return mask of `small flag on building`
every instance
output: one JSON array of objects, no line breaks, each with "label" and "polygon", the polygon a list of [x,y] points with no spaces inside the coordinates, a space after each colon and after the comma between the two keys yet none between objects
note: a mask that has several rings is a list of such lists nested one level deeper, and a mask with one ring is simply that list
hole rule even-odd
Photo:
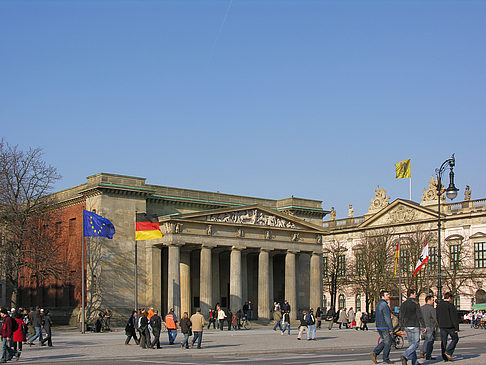
[{"label": "small flag on building", "polygon": [[400,242],[401,241],[398,241],[396,250],[395,255],[395,270],[394,274],[396,277],[397,273],[398,263],[399,258]]},{"label": "small flag on building", "polygon": [[105,237],[111,239],[115,233],[115,229],[113,224],[107,219],[101,216],[87,210],[83,210],[83,237]]},{"label": "small flag on building", "polygon": [[145,213],[136,213],[136,225],[135,240],[145,240],[158,239],[163,237],[159,224],[158,219],[156,216],[149,215]]},{"label": "small flag on building", "polygon": [[418,260],[416,267],[415,266],[414,276],[418,275],[417,274],[421,269],[424,264],[428,262],[429,258],[429,253],[428,244],[427,241]]},{"label": "small flag on building", "polygon": [[396,172],[396,178],[411,178],[411,159],[408,159],[395,164]]}]

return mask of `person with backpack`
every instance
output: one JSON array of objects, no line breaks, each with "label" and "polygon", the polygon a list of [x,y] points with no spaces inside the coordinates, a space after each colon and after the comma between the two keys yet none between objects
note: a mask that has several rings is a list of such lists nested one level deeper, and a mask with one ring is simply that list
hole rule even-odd
[{"label": "person with backpack", "polygon": [[45,346],[45,342],[47,342],[49,347],[52,347],[52,325],[53,323],[51,318],[49,314],[49,310],[46,309],[44,312],[43,321],[43,329],[46,335],[46,336],[41,342],[41,346]]},{"label": "person with backpack", "polygon": [[300,319],[299,334],[298,332],[297,340],[301,340],[302,336],[303,333],[308,330],[307,326],[308,326],[306,317],[307,315],[307,311],[303,311],[302,315]]},{"label": "person with backpack", "polygon": [[18,329],[13,332],[13,348],[20,353],[22,350],[22,343],[26,341],[26,331],[25,333],[26,325],[24,324],[23,317],[23,313],[17,311],[14,320],[17,324],[17,328]]},{"label": "person with backpack", "polygon": [[5,363],[10,360],[14,357],[18,360],[20,356],[20,352],[17,351],[11,348],[9,344],[14,332],[18,328],[18,324],[15,320],[15,325],[13,319],[9,315],[7,309],[3,308],[0,311],[0,315],[3,320],[0,333],[2,338],[1,345],[1,352],[2,356],[0,361]]},{"label": "person with backpack", "polygon": [[169,345],[173,345],[177,335],[177,331],[178,327],[177,324],[178,320],[173,308],[171,308],[169,312],[165,317],[165,320],[166,326],[168,333]]},{"label": "person with backpack", "polygon": [[316,329],[315,322],[316,324],[316,319],[313,313],[313,308],[310,308],[309,312],[306,316],[307,330],[307,340],[316,340]]}]

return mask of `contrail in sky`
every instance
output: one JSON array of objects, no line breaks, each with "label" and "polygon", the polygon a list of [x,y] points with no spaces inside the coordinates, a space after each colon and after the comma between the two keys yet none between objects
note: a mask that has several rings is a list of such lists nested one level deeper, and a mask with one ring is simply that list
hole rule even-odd
[{"label": "contrail in sky", "polygon": [[226,11],[220,26],[219,29],[219,30],[213,43],[210,56],[209,61],[213,58],[214,50],[215,52],[216,45],[221,35],[225,24],[229,14],[230,10],[231,9],[233,0],[230,0],[226,9]]}]

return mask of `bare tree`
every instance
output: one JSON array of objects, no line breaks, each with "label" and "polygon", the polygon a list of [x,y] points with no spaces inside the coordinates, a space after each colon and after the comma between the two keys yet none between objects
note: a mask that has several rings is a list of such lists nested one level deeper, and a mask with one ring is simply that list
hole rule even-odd
[{"label": "bare tree", "polygon": [[55,168],[47,164],[42,158],[42,151],[38,148],[25,151],[20,150],[17,146],[11,146],[3,140],[0,143],[0,221],[5,237],[0,248],[10,300],[13,306],[18,303],[19,287],[19,273],[24,268],[28,268],[41,277],[57,274],[59,269],[58,256],[55,251],[53,241],[49,235],[53,232],[48,230],[52,217],[51,209],[54,203],[47,198],[55,182],[61,178]]},{"label": "bare tree", "polygon": [[324,267],[323,284],[328,287],[331,297],[331,305],[336,307],[337,292],[340,286],[344,285],[346,282],[346,275],[350,270],[350,264],[348,260],[346,260],[346,245],[341,241],[334,240],[326,243],[323,248],[324,256],[323,264],[327,267]]},{"label": "bare tree", "polygon": [[354,261],[352,275],[358,292],[363,292],[366,297],[366,310],[369,314],[370,307],[379,300],[379,290],[386,289],[390,290],[390,284],[394,282],[394,264],[393,260],[394,254],[394,237],[393,232],[389,229],[379,229],[381,230],[369,231],[363,234],[361,240],[360,245],[355,248],[354,255]]}]

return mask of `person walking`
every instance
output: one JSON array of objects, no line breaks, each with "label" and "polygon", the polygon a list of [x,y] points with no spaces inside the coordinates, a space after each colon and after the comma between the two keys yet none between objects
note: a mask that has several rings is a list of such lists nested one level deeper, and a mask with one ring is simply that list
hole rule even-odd
[{"label": "person walking", "polygon": [[178,320],[173,308],[170,308],[170,309],[169,313],[165,316],[165,320],[166,326],[168,333],[169,345],[173,345],[175,340],[177,336],[177,328],[178,330],[177,324]]},{"label": "person walking", "polygon": [[316,324],[316,319],[313,312],[313,308],[310,308],[309,312],[306,317],[307,327],[307,340],[316,340],[316,327],[315,322]]},{"label": "person walking", "polygon": [[2,338],[1,343],[1,362],[5,363],[10,360],[14,357],[18,360],[20,356],[20,352],[15,350],[10,347],[10,342],[13,336],[14,330],[13,324],[13,320],[8,313],[7,308],[2,308],[0,311],[0,315],[3,321],[0,332],[1,338]]},{"label": "person walking", "polygon": [[218,310],[218,314],[217,316],[218,322],[217,324],[221,331],[223,331],[224,323],[226,317],[226,313],[224,311],[220,306]]},{"label": "person walking", "polygon": [[44,310],[43,321],[43,330],[46,335],[42,341],[40,342],[41,346],[45,346],[45,342],[49,343],[48,344],[48,347],[52,347],[52,327],[53,323],[50,314],[49,310],[45,309],[47,310]]},{"label": "person walking", "polygon": [[425,325],[425,333],[424,340],[421,351],[421,357],[427,360],[435,360],[436,358],[431,356],[433,350],[433,346],[435,339],[435,330],[438,325],[436,317],[436,310],[434,307],[434,302],[433,297],[430,295],[425,297],[425,304],[421,307],[421,311],[424,319]]},{"label": "person walking", "polygon": [[420,335],[421,327],[425,332],[425,324],[419,304],[417,300],[417,295],[415,289],[408,289],[407,300],[401,304],[399,312],[399,323],[401,328],[405,330],[409,346],[404,352],[400,358],[403,365],[407,365],[407,360],[411,360],[413,365],[421,365],[417,360],[416,350],[418,349],[420,341]]},{"label": "person walking", "polygon": [[27,341],[28,345],[33,345],[33,342],[37,339],[39,339],[39,343],[41,343],[43,338],[42,335],[42,323],[41,312],[39,306],[37,306],[35,312],[34,310],[31,314],[31,322],[35,332]]},{"label": "person walking", "polygon": [[322,312],[321,307],[317,307],[315,316],[316,316],[317,323],[316,328],[320,329],[322,324],[322,320],[323,310]]},{"label": "person walking", "polygon": [[341,308],[343,309],[340,309],[338,317],[339,328],[340,330],[343,324],[348,329],[347,316],[346,308]]},{"label": "person walking", "polygon": [[[443,361],[453,361],[453,354],[456,346],[459,340],[458,331],[459,333],[459,323],[456,309],[452,302],[453,297],[451,292],[446,292],[444,295],[444,300],[440,301],[437,306],[437,319],[440,330],[441,344],[441,350]],[[451,341],[448,346],[448,337],[451,336]]]},{"label": "person walking", "polygon": [[181,331],[184,337],[182,342],[181,343],[181,348],[189,349],[189,338],[192,334],[191,326],[191,322],[189,318],[188,317],[188,313],[184,311],[180,324]]},{"label": "person walking", "polygon": [[367,324],[368,320],[368,316],[367,312],[363,311],[362,313],[361,320],[361,330],[364,330],[368,331],[368,327]]},{"label": "person walking", "polygon": [[22,349],[22,343],[26,341],[26,335],[25,330],[26,326],[23,320],[23,316],[25,315],[19,311],[17,312],[16,312],[14,320],[17,322],[18,326],[17,330],[13,332],[13,349],[21,353]]},{"label": "person walking", "polygon": [[374,349],[371,353],[371,358],[373,363],[377,364],[377,357],[383,350],[383,359],[384,363],[391,364],[395,362],[390,360],[389,356],[391,348],[391,336],[393,333],[393,326],[391,318],[391,311],[388,303],[390,296],[388,291],[382,290],[380,293],[380,300],[376,306],[375,310],[376,328],[381,338],[380,342]]},{"label": "person walking", "polygon": [[275,309],[273,313],[273,317],[275,324],[273,328],[274,331],[276,331],[277,327],[281,330],[280,331],[282,330],[281,322],[282,318],[282,314],[280,310],[281,309]]},{"label": "person walking", "polygon": [[297,336],[297,340],[301,340],[303,333],[308,329],[307,325],[308,326],[306,318],[307,314],[307,311],[303,311],[302,316],[301,314],[300,320],[299,331]]},{"label": "person walking", "polygon": [[210,327],[212,323],[213,325],[213,329],[217,328],[216,327],[216,322],[217,312],[211,308],[209,308],[209,312],[208,315],[209,319],[208,326],[208,330]]},{"label": "person walking", "polygon": [[351,329],[356,325],[355,320],[355,313],[353,309],[353,307],[351,307],[347,313],[347,317],[349,325]]},{"label": "person walking", "polygon": [[336,310],[335,312],[334,306],[331,306],[329,310],[327,312],[326,317],[326,321],[328,321],[328,329],[331,330],[333,326],[336,315]]},{"label": "person walking", "polygon": [[281,335],[285,335],[284,334],[286,330],[288,331],[288,335],[290,335],[290,316],[289,312],[285,312],[283,315],[282,319],[283,325],[282,332],[281,330]]},{"label": "person walking", "polygon": [[201,345],[203,332],[203,329],[205,325],[205,321],[204,318],[201,313],[201,309],[197,307],[196,312],[196,313],[191,316],[190,321],[192,325],[192,328],[194,335],[191,346],[192,348],[196,342],[197,340],[197,349],[201,349]]},{"label": "person walking", "polygon": [[136,313],[138,313],[134,310],[128,320],[125,329],[125,333],[127,337],[125,341],[125,345],[129,345],[131,338],[133,338],[137,346],[139,343],[139,341],[136,335],[136,332],[135,327],[137,322],[136,317]]},{"label": "person walking", "polygon": [[149,327],[148,313],[147,311],[143,311],[142,316],[140,322],[141,340],[142,346],[143,349],[152,348],[152,343],[151,343]]},{"label": "person walking", "polygon": [[149,322],[152,329],[152,334],[154,338],[151,344],[152,349],[153,348],[159,349],[161,348],[160,343],[160,337],[162,322],[161,318],[158,314],[158,310],[154,310],[153,308],[150,309],[154,312],[153,313],[150,318]]}]

